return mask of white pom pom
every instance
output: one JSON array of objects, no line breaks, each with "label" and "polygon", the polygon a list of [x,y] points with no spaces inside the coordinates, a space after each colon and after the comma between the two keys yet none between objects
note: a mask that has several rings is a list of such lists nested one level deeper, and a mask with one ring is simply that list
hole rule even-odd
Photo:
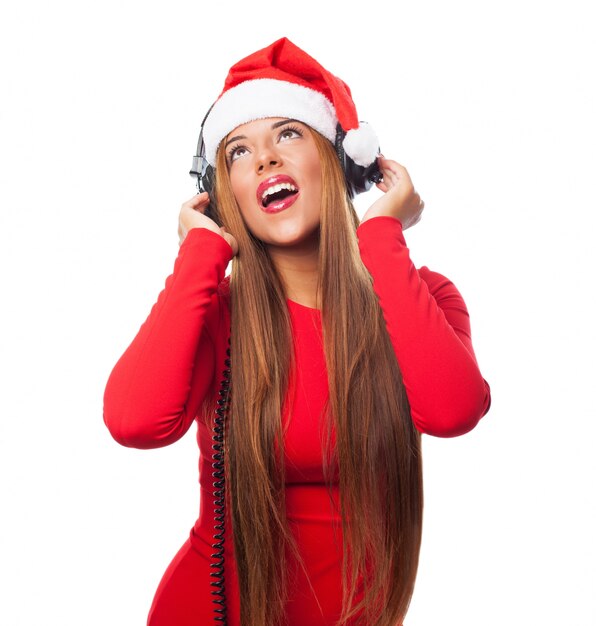
[{"label": "white pom pom", "polygon": [[343,146],[346,154],[358,165],[365,167],[369,166],[375,159],[379,151],[379,142],[375,133],[369,124],[365,122],[360,122],[359,128],[348,131],[343,141]]}]

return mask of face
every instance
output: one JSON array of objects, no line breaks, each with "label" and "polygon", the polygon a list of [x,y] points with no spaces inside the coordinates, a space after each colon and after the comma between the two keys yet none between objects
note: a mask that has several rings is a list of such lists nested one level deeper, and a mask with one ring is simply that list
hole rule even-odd
[{"label": "face", "polygon": [[270,247],[310,246],[318,240],[321,206],[321,168],[320,157],[311,131],[308,126],[300,122],[283,118],[266,118],[238,126],[223,141],[232,189],[246,223],[252,234]]}]

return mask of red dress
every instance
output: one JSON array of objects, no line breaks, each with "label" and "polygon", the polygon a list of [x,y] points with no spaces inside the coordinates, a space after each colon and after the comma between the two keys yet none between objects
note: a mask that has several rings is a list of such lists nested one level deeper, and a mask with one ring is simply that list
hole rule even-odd
[{"label": "red dress", "polygon": [[[213,493],[211,471],[211,439],[207,425],[212,416],[200,415],[199,407],[205,395],[218,393],[231,321],[224,274],[233,250],[222,237],[204,228],[191,229],[179,249],[174,268],[149,315],[132,342],[112,370],[104,393],[104,420],[114,439],[123,445],[138,448],[153,448],[168,445],[182,437],[196,420],[199,451],[200,514],[188,538],[167,569],[156,592],[148,619],[148,626],[196,626],[213,623],[212,595]],[[468,312],[459,291],[447,278],[424,267],[414,268],[398,219],[378,216],[363,223],[357,230],[361,257],[370,274],[403,376],[413,421],[420,432],[442,437],[458,436],[472,429],[490,407],[490,387],[481,375],[472,346]],[[287,515],[309,574],[312,589],[300,569],[293,577],[292,596],[286,608],[288,626],[319,626],[336,624],[341,608],[341,535],[337,529],[338,515],[323,480],[320,440],[324,429],[320,415],[329,390],[322,344],[321,312],[288,300],[297,363],[295,383],[288,392],[293,395],[293,413],[282,417],[289,424],[285,441]],[[239,625],[239,599],[229,518],[226,526],[225,579],[229,626]],[[337,490],[331,495],[338,505]]]}]

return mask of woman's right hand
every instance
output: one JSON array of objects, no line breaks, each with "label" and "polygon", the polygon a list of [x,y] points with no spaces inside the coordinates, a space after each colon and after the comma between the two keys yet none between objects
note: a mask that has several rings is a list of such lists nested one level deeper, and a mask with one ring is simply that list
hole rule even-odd
[{"label": "woman's right hand", "polygon": [[209,196],[207,192],[194,195],[190,200],[182,204],[179,217],[178,236],[179,234],[179,245],[181,245],[189,231],[193,228],[205,228],[223,237],[232,249],[235,257],[238,252],[238,245],[234,236],[227,232],[225,227],[220,227],[210,218],[203,214],[209,203]]}]

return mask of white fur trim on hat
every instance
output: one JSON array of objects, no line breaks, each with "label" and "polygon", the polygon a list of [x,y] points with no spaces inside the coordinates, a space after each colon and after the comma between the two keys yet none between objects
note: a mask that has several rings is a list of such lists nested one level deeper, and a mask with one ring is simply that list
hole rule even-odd
[{"label": "white fur trim on hat", "polygon": [[333,143],[335,139],[337,120],[335,108],[331,102],[320,92],[291,82],[273,79],[257,79],[244,82],[226,91],[213,106],[205,122],[203,129],[203,140],[205,144],[205,155],[208,162],[214,166],[217,148],[221,140],[237,126],[254,120],[270,117],[284,117],[296,119],[314,128]]},{"label": "white fur trim on hat", "polygon": [[372,127],[367,122],[360,122],[359,128],[348,131],[343,141],[343,147],[345,152],[356,164],[367,168],[376,158],[379,152],[379,141]]}]

